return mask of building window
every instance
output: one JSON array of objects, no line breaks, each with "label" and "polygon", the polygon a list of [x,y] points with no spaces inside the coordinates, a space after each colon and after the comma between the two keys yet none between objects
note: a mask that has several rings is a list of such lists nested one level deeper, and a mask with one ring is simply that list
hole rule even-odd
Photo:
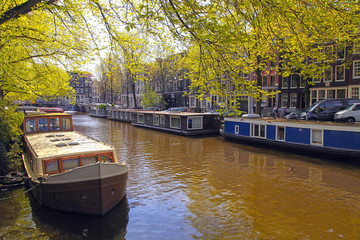
[{"label": "building window", "polygon": [[283,141],[285,140],[285,127],[281,126],[277,126],[277,129],[276,140]]},{"label": "building window", "polygon": [[330,61],[333,60],[334,55],[333,54],[333,46],[326,46],[325,49],[325,53],[328,61],[329,59]]},{"label": "building window", "polygon": [[275,77],[276,76],[272,75],[270,77],[270,86],[275,86]]},{"label": "building window", "polygon": [[330,68],[326,68],[324,71],[324,82],[331,82],[332,80],[332,67],[328,67]]},{"label": "building window", "polygon": [[321,82],[321,78],[319,77],[313,77],[312,79],[313,83],[320,83]]},{"label": "building window", "polygon": [[203,125],[203,118],[201,117],[188,117],[187,122],[187,127],[189,130],[194,129],[201,129],[203,128],[202,123]]},{"label": "building window", "polygon": [[355,40],[353,44],[353,54],[360,54],[360,40]]},{"label": "building window", "polygon": [[345,58],[345,49],[344,45],[337,45],[336,48],[336,60],[344,60]]},{"label": "building window", "polygon": [[312,129],[311,132],[311,144],[322,145],[323,141],[323,132],[322,130],[318,130]]},{"label": "building window", "polygon": [[288,94],[284,93],[280,96],[282,96],[281,99],[282,100],[281,105],[283,107],[287,107],[288,105]]},{"label": "building window", "polygon": [[189,104],[191,108],[196,108],[196,100],[195,96],[189,96],[189,103],[191,104]]},{"label": "building window", "polygon": [[308,80],[306,80],[302,77],[300,80],[300,87],[303,88],[306,86],[306,81]]},{"label": "building window", "polygon": [[360,61],[358,60],[356,61],[354,61],[353,64],[353,78],[360,78]]},{"label": "building window", "polygon": [[291,93],[290,96],[290,107],[296,107],[297,99],[297,94],[295,93]]},{"label": "building window", "polygon": [[313,90],[315,91],[311,91],[311,104],[316,102],[317,100],[317,90]]},{"label": "building window", "polygon": [[264,125],[257,124],[253,124],[251,125],[252,131],[251,130],[252,136],[256,137],[265,138],[266,136],[266,126]]},{"label": "building window", "polygon": [[320,100],[324,100],[325,98],[325,90],[319,90],[318,94],[318,98],[319,102]]},{"label": "building window", "polygon": [[288,88],[289,84],[289,78],[290,78],[288,75],[287,77],[283,77],[282,80],[282,87],[284,88]]},{"label": "building window", "polygon": [[345,67],[341,65],[337,65],[339,66],[336,66],[336,79],[334,80],[339,81],[344,81],[345,79]]},{"label": "building window", "polygon": [[235,125],[235,134],[239,134],[239,125]]},{"label": "building window", "polygon": [[170,127],[173,128],[179,129],[181,128],[181,124],[180,117],[170,117]]},{"label": "building window", "polygon": [[137,117],[137,122],[139,123],[143,123],[141,124],[145,123],[145,118],[144,114],[138,114]]},{"label": "building window", "polygon": [[165,116],[160,116],[160,124],[161,126],[165,126]]},{"label": "building window", "polygon": [[262,86],[267,86],[267,75],[263,75],[265,76],[262,76]]},{"label": "building window", "polygon": [[159,115],[153,115],[153,125],[158,126],[159,126]]},{"label": "building window", "polygon": [[335,90],[334,89],[332,90],[327,90],[327,99],[335,99]]},{"label": "building window", "polygon": [[291,88],[296,88],[297,86],[297,76],[296,78],[293,74],[291,77]]},{"label": "building window", "polygon": [[346,98],[346,89],[337,89],[337,98]]},{"label": "building window", "polygon": [[351,88],[351,97],[354,98],[359,98],[359,87],[355,87]]}]

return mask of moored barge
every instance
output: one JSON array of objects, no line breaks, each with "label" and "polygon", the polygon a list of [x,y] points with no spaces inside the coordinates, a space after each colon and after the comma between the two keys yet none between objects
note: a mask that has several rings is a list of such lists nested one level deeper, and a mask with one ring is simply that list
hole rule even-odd
[{"label": "moored barge", "polygon": [[25,135],[26,150],[23,156],[24,165],[28,175],[28,183],[32,189],[32,193],[35,199],[43,205],[53,209],[70,212],[94,215],[104,215],[124,198],[126,191],[126,184],[128,176],[128,169],[126,165],[118,162],[114,147],[73,130],[72,115],[63,113],[50,114],[38,113],[26,115],[24,121],[23,128]]},{"label": "moored barge", "polygon": [[226,117],[224,120],[224,128],[223,135],[224,139],[238,141],[242,143],[271,148],[299,154],[303,154],[315,157],[331,159],[356,163],[360,163],[360,127],[356,124],[341,124],[321,122],[274,120],[272,119],[256,119],[236,118]]},{"label": "moored barge", "polygon": [[180,135],[189,136],[217,135],[219,134],[221,123],[219,114],[215,113],[203,113],[181,112],[153,111],[145,111],[136,111],[132,112],[131,124],[135,126],[157,130]]}]

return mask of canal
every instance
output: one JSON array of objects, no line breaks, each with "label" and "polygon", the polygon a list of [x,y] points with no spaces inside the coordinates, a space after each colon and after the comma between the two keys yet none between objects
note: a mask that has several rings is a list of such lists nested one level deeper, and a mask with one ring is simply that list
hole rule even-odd
[{"label": "canal", "polygon": [[116,146],[119,159],[129,165],[129,175],[126,199],[103,218],[65,213],[50,210],[42,207],[30,197],[22,193],[25,189],[0,193],[0,198],[11,198],[0,202],[0,239],[182,239],[360,239],[360,167],[351,165],[277,152],[225,141],[221,137],[189,138],[135,127],[126,123],[90,117],[86,114],[74,114],[74,129]]}]

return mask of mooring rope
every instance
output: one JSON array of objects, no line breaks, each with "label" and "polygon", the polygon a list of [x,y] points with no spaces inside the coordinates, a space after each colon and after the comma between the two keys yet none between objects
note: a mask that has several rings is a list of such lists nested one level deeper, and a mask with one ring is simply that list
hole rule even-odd
[{"label": "mooring rope", "polygon": [[9,197],[5,198],[1,198],[0,201],[11,199],[17,197],[30,191],[37,187],[40,183],[41,185],[41,182],[40,182],[31,188],[19,194]]}]

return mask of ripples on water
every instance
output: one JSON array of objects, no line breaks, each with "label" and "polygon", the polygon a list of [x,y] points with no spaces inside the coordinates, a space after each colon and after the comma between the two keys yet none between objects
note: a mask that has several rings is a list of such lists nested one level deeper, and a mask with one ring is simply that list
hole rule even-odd
[{"label": "ripples on water", "polygon": [[[88,217],[56,212],[40,207],[24,196],[9,203],[0,203],[1,214],[0,237],[21,236],[25,238],[74,239],[78,238],[97,239],[229,239],[360,239],[360,171],[358,167],[308,158],[226,142],[221,137],[201,138],[190,138],[133,127],[129,124],[103,119],[91,118],[84,114],[74,115],[75,129],[91,136],[110,143],[116,146],[119,160],[127,163],[130,168],[126,200],[103,218]],[[87,237],[83,235],[83,229],[88,229]],[[2,215],[4,210],[8,216]]]}]

